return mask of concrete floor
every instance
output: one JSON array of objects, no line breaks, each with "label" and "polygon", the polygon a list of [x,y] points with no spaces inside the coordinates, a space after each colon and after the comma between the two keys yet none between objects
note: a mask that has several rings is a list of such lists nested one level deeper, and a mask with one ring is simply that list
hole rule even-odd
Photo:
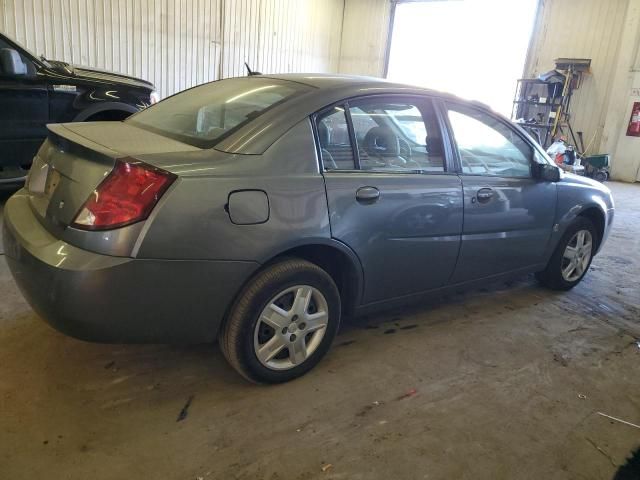
[{"label": "concrete floor", "polygon": [[[511,284],[444,299],[439,303],[359,320],[344,327],[328,357],[309,375],[286,385],[270,387],[249,385],[226,365],[219,351],[214,347],[122,346],[89,344],[62,336],[40,321],[20,296],[0,255],[0,478],[12,480],[42,478],[86,479],[145,478],[180,479],[422,479],[457,478],[608,479],[640,443],[640,429],[600,416],[597,411],[640,425],[640,280],[640,185],[611,183],[618,209],[613,233],[582,284],[567,294],[542,290],[530,276]],[[176,420],[190,397],[192,401],[183,421]]]}]

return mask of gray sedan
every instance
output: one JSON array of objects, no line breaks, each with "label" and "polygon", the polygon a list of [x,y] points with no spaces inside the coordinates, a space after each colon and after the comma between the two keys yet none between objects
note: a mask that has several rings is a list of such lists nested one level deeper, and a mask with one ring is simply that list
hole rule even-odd
[{"label": "gray sedan", "polygon": [[548,287],[567,291],[581,281],[610,230],[614,209],[610,191],[600,183],[561,172],[524,131],[482,105],[436,92],[367,78],[300,74],[229,79],[199,86],[164,100],[122,122],[49,125],[49,136],[35,157],[26,186],[6,202],[4,232],[7,261],[21,291],[39,315],[60,331],[82,339],[110,342],[210,342],[217,338],[228,361],[245,377],[256,382],[284,382],[312,369],[328,351],[342,317],[440,295],[448,291],[534,271]]}]

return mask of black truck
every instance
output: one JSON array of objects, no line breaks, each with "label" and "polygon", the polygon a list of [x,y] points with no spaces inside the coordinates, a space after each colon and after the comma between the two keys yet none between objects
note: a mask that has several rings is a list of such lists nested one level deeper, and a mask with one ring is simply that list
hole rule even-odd
[{"label": "black truck", "polygon": [[89,121],[122,120],[135,112],[148,106],[158,100],[152,84],[143,80],[119,74],[80,67],[35,55],[0,32],[0,186],[18,184],[24,181],[33,157],[47,135],[46,123],[55,123]]}]

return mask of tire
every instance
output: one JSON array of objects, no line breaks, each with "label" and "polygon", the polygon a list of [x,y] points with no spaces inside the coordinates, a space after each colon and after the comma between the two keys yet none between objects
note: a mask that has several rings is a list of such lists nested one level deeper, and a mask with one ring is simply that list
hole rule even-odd
[{"label": "tire", "polygon": [[[569,290],[578,284],[582,279],[590,267],[596,247],[598,239],[598,234],[592,222],[588,219],[584,217],[577,217],[575,221],[569,226],[557,246],[545,269],[535,274],[540,283],[551,289],[565,291]],[[582,256],[568,258],[575,254],[566,247],[575,249],[579,244],[574,242],[580,238],[578,236],[580,232],[589,232],[584,234],[585,243],[582,248]],[[577,264],[572,271],[568,264],[572,262],[571,258],[575,258]],[[570,271],[570,275],[563,274],[563,270]],[[587,249],[587,240],[590,240],[590,245]]]},{"label": "tire", "polygon": [[339,327],[341,314],[341,302],[338,290],[331,276],[317,265],[301,259],[287,259],[269,266],[257,274],[241,292],[232,307],[219,335],[219,344],[226,359],[244,378],[257,383],[280,383],[292,380],[308,372],[322,359],[329,349]]},{"label": "tire", "polygon": [[603,183],[608,180],[608,173],[605,171],[596,171],[593,178],[597,181]]}]

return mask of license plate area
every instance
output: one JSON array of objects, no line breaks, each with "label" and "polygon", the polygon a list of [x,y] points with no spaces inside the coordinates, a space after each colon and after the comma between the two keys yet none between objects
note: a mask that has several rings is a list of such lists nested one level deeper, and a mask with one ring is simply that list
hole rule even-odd
[{"label": "license plate area", "polygon": [[38,157],[36,157],[30,170],[27,185],[29,193],[46,198],[48,202],[50,200],[61,181],[61,176],[59,172],[48,164],[43,161]]},{"label": "license plate area", "polygon": [[35,157],[27,181],[27,189],[30,195],[30,202],[33,210],[41,218],[47,217],[47,212],[52,198],[62,179],[60,172],[45,162],[40,157]]},{"label": "license plate area", "polygon": [[44,194],[47,199],[50,199],[60,183],[61,177],[60,173],[54,168],[49,168],[45,184]]},{"label": "license plate area", "polygon": [[39,156],[36,156],[33,161],[27,180],[27,190],[33,194],[44,194],[46,186],[49,169],[49,165],[43,161]]}]

